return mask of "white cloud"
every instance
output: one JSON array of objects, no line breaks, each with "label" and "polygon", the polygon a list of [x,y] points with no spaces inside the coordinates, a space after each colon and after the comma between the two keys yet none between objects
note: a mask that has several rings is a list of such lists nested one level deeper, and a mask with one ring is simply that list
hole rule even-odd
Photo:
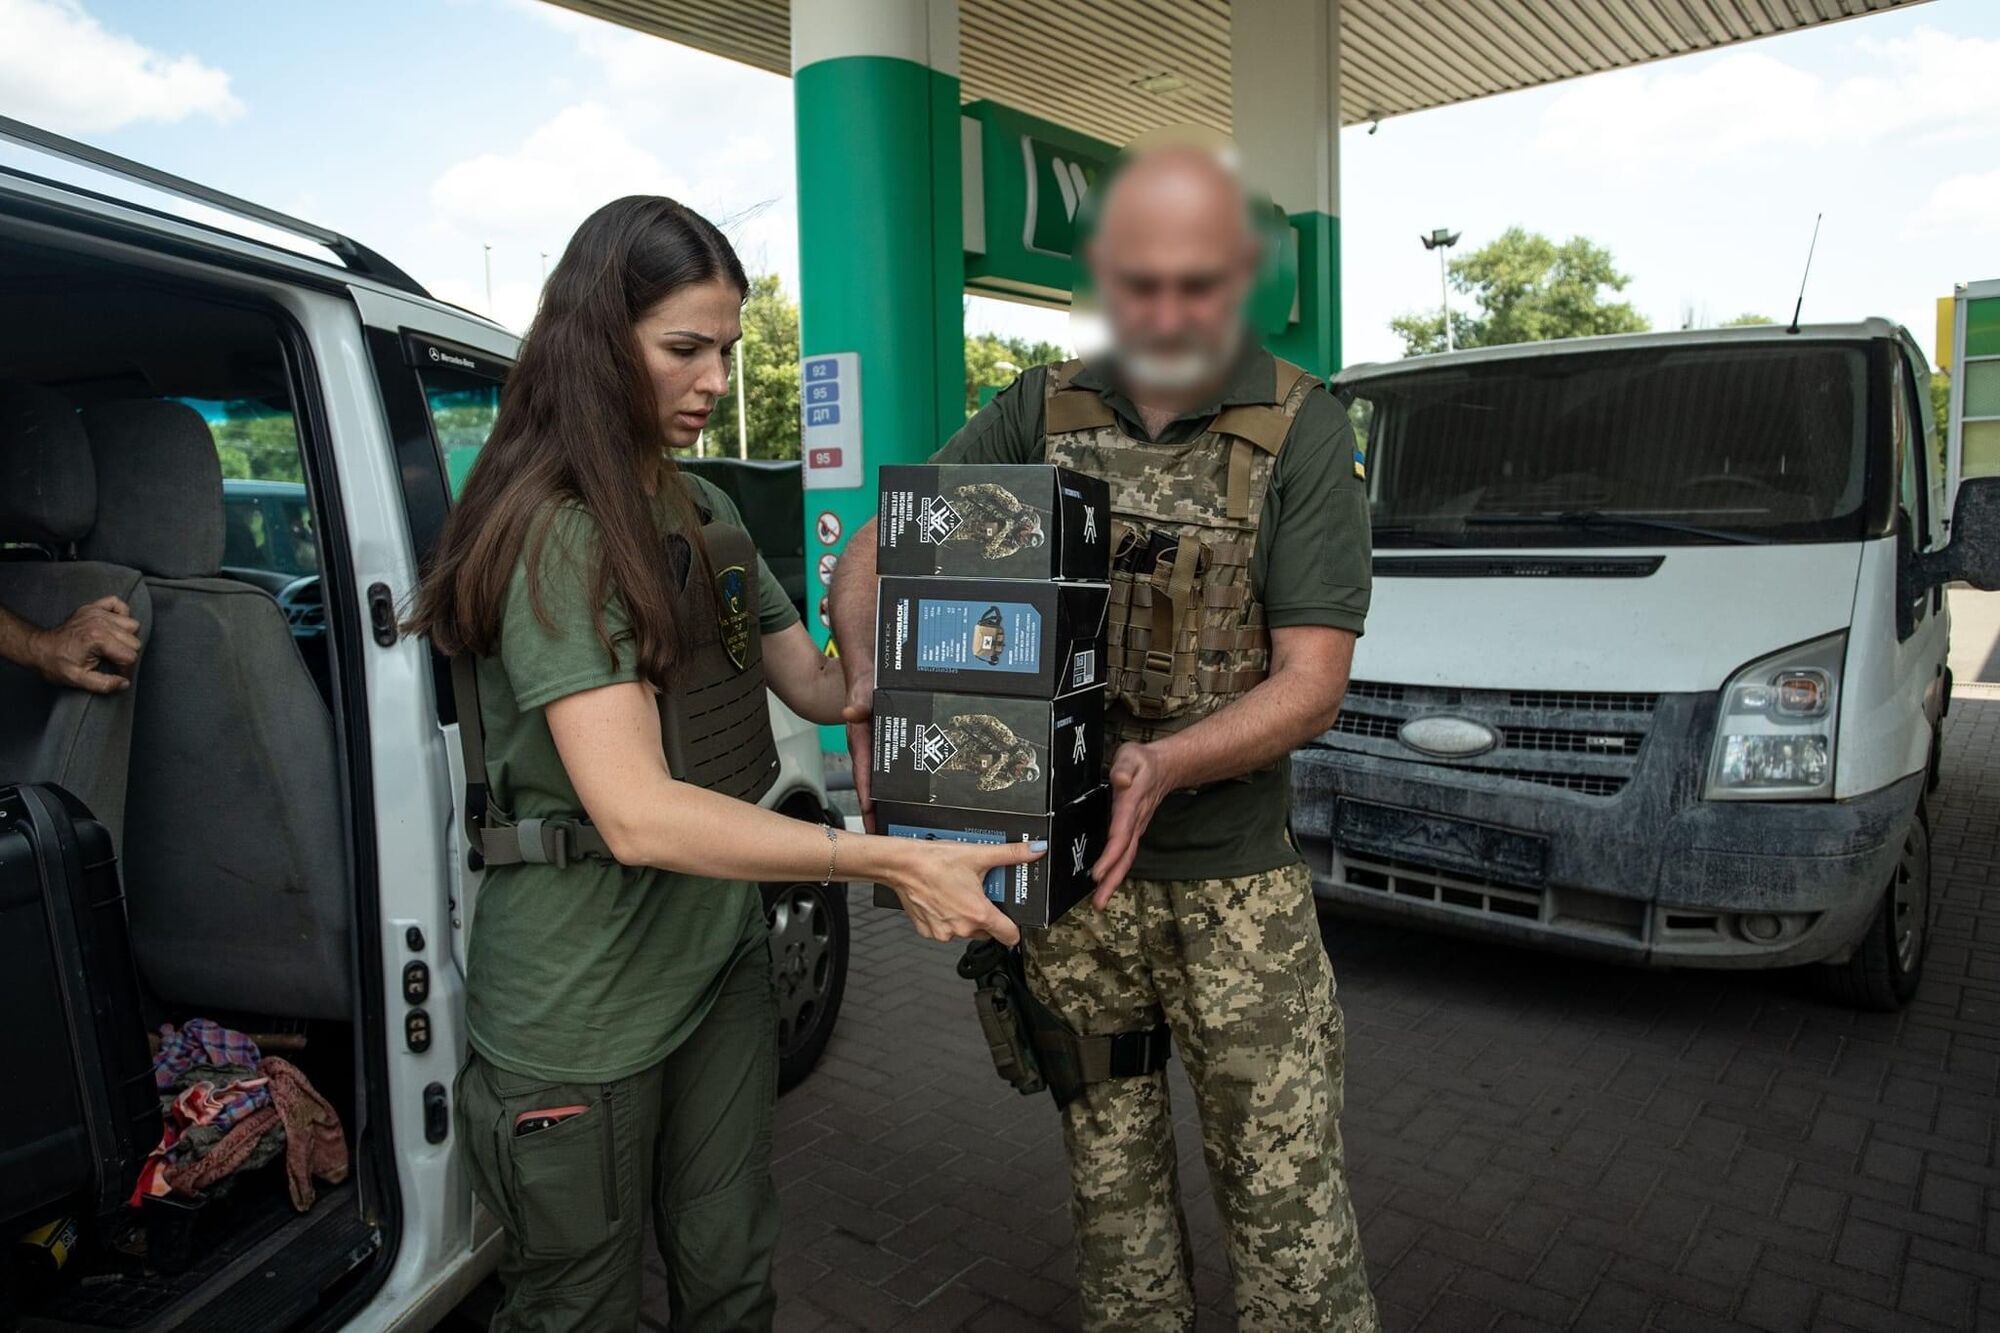
[{"label": "white cloud", "polygon": [[1753,48],[1588,78],[1565,88],[1545,109],[1534,144],[1541,152],[1572,163],[1613,168],[1657,164],[1707,167],[1775,147],[1854,150],[1899,137],[1954,138],[1991,134],[2000,120],[1999,40],[1964,37],[1924,28],[1888,41],[1863,38],[1853,43],[1858,62],[1875,72],[1831,80]]},{"label": "white cloud", "polygon": [[196,114],[224,123],[243,112],[243,105],[231,92],[229,75],[189,54],[167,55],[104,27],[75,0],[0,0],[0,112],[45,128],[71,134],[109,131],[137,122],[177,122]]},{"label": "white cloud", "polygon": [[1926,202],[1911,218],[1907,231],[1914,235],[1948,232],[2000,233],[2000,170],[1962,173],[1949,177],[1937,185]]},{"label": "white cloud", "polygon": [[589,102],[562,109],[511,151],[481,154],[448,167],[431,186],[431,200],[439,220],[468,233],[484,236],[565,234],[589,211],[613,198],[636,193],[684,195],[688,186],[651,152],[630,140],[617,114],[601,103]]},{"label": "white cloud", "polygon": [[[751,271],[775,271],[796,291],[797,249],[790,81],[543,3],[513,2],[574,45],[593,73],[576,83],[589,93],[557,111],[514,146],[452,163],[435,178],[430,189],[432,237],[457,255],[476,254],[479,242],[493,243],[495,304],[500,319],[519,328],[533,308],[533,288],[518,290],[519,275],[532,274],[538,287],[541,252],[555,260],[576,225],[593,209],[617,197],[637,193],[670,194],[715,221],[731,239]],[[466,284],[461,268],[457,279],[438,277],[434,285],[474,309],[485,309],[483,282]]]}]

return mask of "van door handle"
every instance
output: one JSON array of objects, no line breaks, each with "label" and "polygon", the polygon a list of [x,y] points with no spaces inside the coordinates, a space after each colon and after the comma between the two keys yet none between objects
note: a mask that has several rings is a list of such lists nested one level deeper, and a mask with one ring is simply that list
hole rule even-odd
[{"label": "van door handle", "polygon": [[386,649],[395,645],[398,635],[394,599],[388,586],[380,581],[368,586],[366,597],[369,621],[375,642]]}]

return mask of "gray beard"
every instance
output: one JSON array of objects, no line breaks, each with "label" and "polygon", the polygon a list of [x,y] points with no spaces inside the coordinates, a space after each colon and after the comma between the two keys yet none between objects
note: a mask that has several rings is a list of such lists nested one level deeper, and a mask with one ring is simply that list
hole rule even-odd
[{"label": "gray beard", "polygon": [[1165,393],[1183,393],[1205,387],[1222,379],[1234,361],[1241,345],[1241,330],[1236,328],[1213,356],[1196,353],[1185,353],[1157,356],[1149,352],[1118,350],[1116,354],[1120,372],[1132,389],[1142,392]]}]

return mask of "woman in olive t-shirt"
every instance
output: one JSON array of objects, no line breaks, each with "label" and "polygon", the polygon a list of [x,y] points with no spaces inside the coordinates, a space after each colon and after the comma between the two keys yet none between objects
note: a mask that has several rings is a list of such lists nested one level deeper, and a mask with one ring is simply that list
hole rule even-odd
[{"label": "woman in olive t-shirt", "polygon": [[[769,1328],[777,1212],[768,1156],[777,1062],[768,947],[754,881],[875,879],[896,889],[919,932],[933,939],[1019,936],[981,891],[986,870],[1027,860],[1042,849],[878,838],[804,824],[676,778],[667,760],[656,697],[699,659],[699,616],[717,614],[711,598],[684,594],[692,570],[706,570],[702,526],[742,522],[724,495],[679,473],[668,451],[693,444],[728,384],[748,281],[728,242],[709,222],[669,199],[632,196],[602,207],[582,224],[551,274],[490,434],[417,597],[410,628],[475,661],[492,805],[514,820],[588,818],[610,855],[488,867],[470,943],[467,1008],[471,1049],[454,1098],[457,1142],[478,1194],[506,1228],[497,1330],[630,1329],[639,1318],[641,1241],[652,1212],[678,1330]],[[844,682],[813,644],[759,558],[761,653],[769,685],[792,709],[821,724],[840,721]]]}]

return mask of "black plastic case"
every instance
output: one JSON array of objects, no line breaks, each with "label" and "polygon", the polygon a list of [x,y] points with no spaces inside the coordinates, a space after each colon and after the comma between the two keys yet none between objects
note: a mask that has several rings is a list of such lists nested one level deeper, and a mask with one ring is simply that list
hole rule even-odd
[{"label": "black plastic case", "polygon": [[74,797],[53,786],[0,786],[0,1010],[8,1025],[3,1063],[10,1088],[0,1100],[0,1226],[32,1220],[58,1203],[106,1218],[123,1206],[144,1158],[160,1138],[161,1122],[116,861],[109,834]]}]

